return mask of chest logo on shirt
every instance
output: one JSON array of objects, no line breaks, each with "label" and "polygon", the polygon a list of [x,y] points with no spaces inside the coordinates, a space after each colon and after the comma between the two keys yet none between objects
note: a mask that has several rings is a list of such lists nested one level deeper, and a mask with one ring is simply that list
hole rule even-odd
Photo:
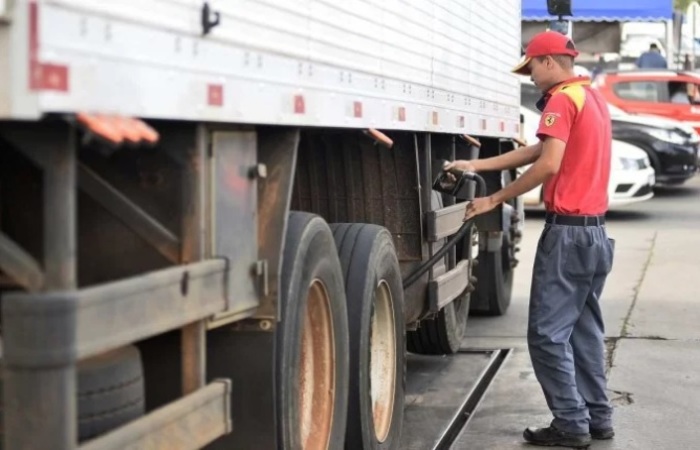
[{"label": "chest logo on shirt", "polygon": [[555,123],[556,119],[556,115],[551,113],[550,113],[546,115],[545,114],[544,121],[545,126],[550,127]]}]

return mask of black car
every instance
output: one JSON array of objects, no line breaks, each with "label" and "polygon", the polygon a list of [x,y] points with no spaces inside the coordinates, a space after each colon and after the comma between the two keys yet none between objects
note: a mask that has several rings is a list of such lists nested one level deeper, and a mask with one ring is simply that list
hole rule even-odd
[{"label": "black car", "polygon": [[[655,172],[657,185],[675,185],[682,184],[696,173],[698,169],[698,150],[700,142],[700,136],[690,127],[681,122],[655,116],[630,115],[609,104],[611,113],[613,138],[622,141],[632,144],[647,152]],[[541,95],[537,87],[530,83],[524,81],[521,85],[521,102],[523,106],[533,109],[535,104]]]}]

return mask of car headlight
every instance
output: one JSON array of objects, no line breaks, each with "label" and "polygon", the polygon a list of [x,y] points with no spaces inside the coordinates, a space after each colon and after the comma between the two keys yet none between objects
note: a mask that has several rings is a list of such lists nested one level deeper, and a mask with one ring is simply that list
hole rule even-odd
[{"label": "car headlight", "polygon": [[612,169],[617,171],[624,170],[635,170],[639,168],[639,164],[636,159],[630,158],[619,157],[617,158],[613,158],[612,163]]},{"label": "car headlight", "polygon": [[611,170],[616,171],[624,170],[624,166],[620,158],[613,157],[611,161]]},{"label": "car headlight", "polygon": [[692,144],[696,144],[700,143],[700,134],[699,134],[694,130],[693,129],[690,133],[690,135],[689,142]]},{"label": "car headlight", "polygon": [[650,129],[646,131],[653,137],[659,140],[670,143],[679,145],[683,145],[687,143],[686,137],[676,132],[671,130],[657,129]]}]

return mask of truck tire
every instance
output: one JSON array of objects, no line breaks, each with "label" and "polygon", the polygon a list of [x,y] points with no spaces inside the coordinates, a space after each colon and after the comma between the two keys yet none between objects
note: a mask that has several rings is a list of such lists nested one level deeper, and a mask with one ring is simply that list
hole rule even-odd
[{"label": "truck tire", "polygon": [[480,251],[475,272],[477,282],[471,309],[473,313],[490,316],[499,316],[505,314],[511,302],[514,270],[511,264],[510,247],[511,247],[509,233],[503,233],[501,249],[496,251],[490,251],[484,250]]},{"label": "truck tire", "polygon": [[349,376],[349,347],[345,292],[342,271],[332,234],[327,223],[316,215],[292,211],[288,222],[280,281],[280,297],[281,319],[276,334],[276,372],[277,384],[276,399],[279,448],[288,449],[321,450],[342,448],[345,440]]},{"label": "truck tire", "polygon": [[81,440],[91,438],[118,427],[144,414],[144,392],[143,373],[139,350],[134,346],[127,346],[85,360],[78,364],[78,410],[79,436]]},{"label": "truck tire", "polygon": [[405,397],[405,342],[404,303],[401,273],[391,234],[381,226],[357,223],[357,224],[331,224],[344,274],[346,289],[350,344],[350,384],[348,418],[345,448],[349,450],[361,449],[384,450],[399,448],[402,429]]},{"label": "truck tire", "polygon": [[[441,309],[434,317],[421,320],[417,329],[407,332],[407,347],[408,351],[416,354],[435,355],[454,354],[460,349],[462,340],[466,330],[466,325],[469,312],[470,294],[466,291],[465,293]],[[433,191],[432,210],[442,208],[442,199],[437,192]],[[433,253],[438,250],[446,243],[446,239],[433,245]],[[465,236],[465,244],[460,245],[457,251],[461,253],[460,248],[465,245],[469,248],[469,243],[473,236]],[[443,260],[436,264],[435,268],[446,264]]]},{"label": "truck tire", "polygon": [[[91,439],[144,415],[144,389],[142,365],[138,349],[134,346],[127,346],[81,361],[78,365],[78,396],[77,400],[78,418],[78,437],[81,442]],[[0,378],[0,392],[2,392],[2,378]],[[0,408],[0,421],[1,417],[2,408]],[[0,439],[2,434],[0,429]]]}]

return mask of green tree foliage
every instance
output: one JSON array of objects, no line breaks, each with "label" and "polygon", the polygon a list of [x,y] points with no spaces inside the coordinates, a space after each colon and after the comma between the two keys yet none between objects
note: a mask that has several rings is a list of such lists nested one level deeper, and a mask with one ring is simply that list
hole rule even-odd
[{"label": "green tree foliage", "polygon": [[697,2],[699,0],[674,0],[674,9],[678,10],[685,11],[689,5],[693,2]]}]

